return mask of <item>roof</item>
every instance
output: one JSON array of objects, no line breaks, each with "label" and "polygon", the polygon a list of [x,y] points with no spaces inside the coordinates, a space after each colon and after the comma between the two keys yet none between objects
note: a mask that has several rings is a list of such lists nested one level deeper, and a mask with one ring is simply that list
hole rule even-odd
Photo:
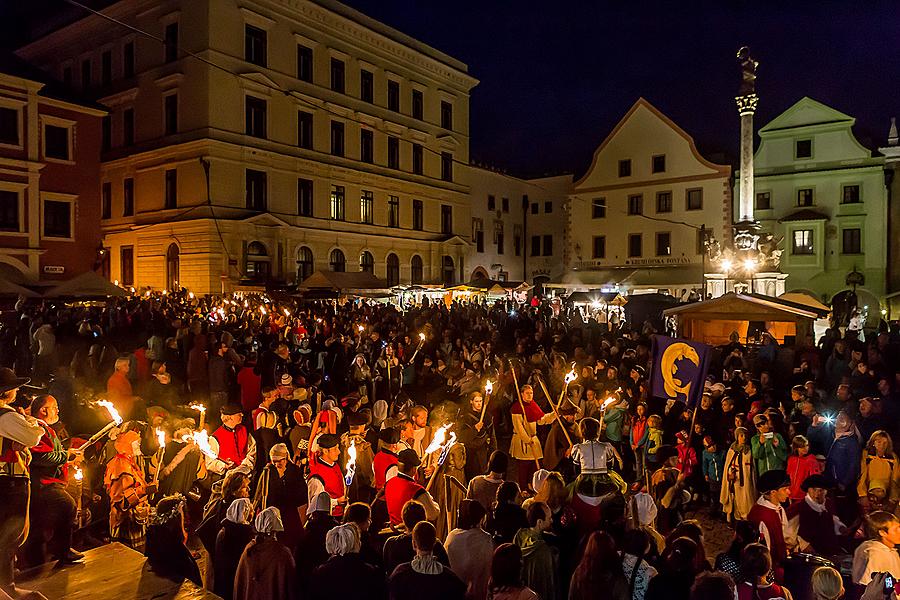
[{"label": "roof", "polygon": [[779,300],[786,302],[790,302],[794,304],[808,307],[820,311],[831,312],[831,309],[816,298],[805,292],[788,292],[779,296]]},{"label": "roof", "polygon": [[117,296],[122,297],[129,295],[125,290],[115,285],[93,271],[81,274],[52,288],[43,295],[47,297],[52,298],[58,297],[91,298]]},{"label": "roof", "polygon": [[802,209],[777,220],[779,223],[788,222],[829,220],[831,218],[824,213],[810,209]]},{"label": "roof", "polygon": [[743,294],[729,293],[710,300],[697,302],[670,308],[664,311],[664,316],[692,316],[706,320],[723,320],[796,321],[802,319],[815,319],[827,313],[812,307],[777,298],[755,294]]},{"label": "roof", "polygon": [[780,130],[830,124],[843,123],[854,125],[855,119],[848,115],[808,97],[803,97],[798,101],[760,129],[759,134]]},{"label": "roof", "polygon": [[38,93],[38,96],[49,98],[108,113],[108,108],[96,102],[78,94],[44,71],[23,60],[14,54],[6,52],[0,52],[0,73],[42,84],[43,86]]},{"label": "roof", "polygon": [[298,290],[330,290],[337,291],[360,290],[383,290],[389,287],[386,281],[380,279],[368,271],[353,272],[317,271],[306,279],[298,286]]}]

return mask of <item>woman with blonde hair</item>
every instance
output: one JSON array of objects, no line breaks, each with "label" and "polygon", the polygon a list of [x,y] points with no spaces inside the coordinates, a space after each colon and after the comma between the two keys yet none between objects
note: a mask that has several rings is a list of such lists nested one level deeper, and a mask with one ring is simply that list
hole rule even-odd
[{"label": "woman with blonde hair", "polygon": [[841,575],[837,570],[831,567],[821,566],[814,571],[811,578],[812,589],[815,600],[839,600],[844,597],[845,592]]},{"label": "woman with blonde hair", "polygon": [[868,510],[873,501],[877,503],[886,502],[888,507],[883,510],[893,511],[900,496],[900,460],[894,452],[890,435],[885,430],[876,430],[870,437],[862,454],[859,480],[857,490],[860,502],[864,509]]}]

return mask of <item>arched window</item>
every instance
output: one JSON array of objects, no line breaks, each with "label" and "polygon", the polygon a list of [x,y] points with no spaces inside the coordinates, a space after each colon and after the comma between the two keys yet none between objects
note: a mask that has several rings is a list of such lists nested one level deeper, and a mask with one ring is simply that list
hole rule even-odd
[{"label": "arched window", "polygon": [[300,283],[309,277],[313,272],[314,263],[311,249],[305,246],[303,246],[298,249],[297,256],[297,282]]},{"label": "arched window", "polygon": [[175,290],[178,286],[180,275],[180,250],[176,243],[172,243],[168,248],[166,254],[166,288],[170,290]]},{"label": "arched window", "polygon": [[270,274],[270,259],[266,247],[261,242],[255,241],[247,245],[245,266],[246,278],[258,281],[264,281],[268,279]]},{"label": "arched window", "polygon": [[374,258],[372,254],[367,251],[363,251],[360,255],[359,259],[360,271],[365,272],[374,273]]},{"label": "arched window", "polygon": [[395,286],[399,284],[399,272],[400,270],[399,259],[395,253],[391,253],[387,255],[386,264],[386,277],[388,286],[391,287]]},{"label": "arched window", "polygon": [[329,261],[331,270],[335,272],[344,272],[346,268],[346,261],[344,253],[339,249],[335,249],[330,253],[330,257]]},{"label": "arched window", "polygon": [[442,259],[442,282],[445,287],[453,286],[455,283],[455,267],[453,259],[451,256],[445,255]]},{"label": "arched window", "polygon": [[411,274],[410,276],[411,284],[416,285],[423,283],[423,263],[422,258],[418,255],[413,255],[411,261]]}]

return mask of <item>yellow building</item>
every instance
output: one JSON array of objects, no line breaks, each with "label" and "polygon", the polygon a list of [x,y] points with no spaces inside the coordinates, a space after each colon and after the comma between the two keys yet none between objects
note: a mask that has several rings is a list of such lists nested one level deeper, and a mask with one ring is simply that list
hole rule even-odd
[{"label": "yellow building", "polygon": [[642,97],[632,107],[597,149],[588,172],[575,183],[569,199],[564,260],[567,270],[558,287],[581,290],[599,288],[621,291],[667,292],[679,297],[704,287],[704,230],[709,230],[719,241],[730,239],[731,213],[730,166],[712,163],[699,154],[691,137]]},{"label": "yellow building", "polygon": [[128,285],[168,288],[180,284],[203,294],[271,281],[291,283],[317,270],[370,270],[390,283],[457,282],[467,280],[470,219],[468,189],[460,176],[469,154],[469,93],[477,83],[461,62],[332,0],[121,0],[103,13],[156,36],[159,41],[127,31],[94,14],[21,48],[18,54],[93,96],[111,109],[104,126],[104,156],[101,179],[104,243],[110,252],[110,277]]}]

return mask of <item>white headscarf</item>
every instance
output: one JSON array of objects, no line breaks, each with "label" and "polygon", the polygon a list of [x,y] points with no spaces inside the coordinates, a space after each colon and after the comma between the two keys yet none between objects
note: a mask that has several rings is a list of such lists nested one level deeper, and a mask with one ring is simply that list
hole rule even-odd
[{"label": "white headscarf", "polygon": [[541,468],[534,473],[532,477],[532,487],[536,493],[538,493],[546,480],[549,477],[550,473],[548,470]]},{"label": "white headscarf", "polygon": [[226,512],[226,520],[238,524],[250,524],[249,518],[252,513],[252,502],[247,498],[237,498],[231,503]]},{"label": "white headscarf", "polygon": [[349,523],[332,528],[326,533],[325,548],[329,555],[343,556],[347,554],[359,552],[361,545],[360,535],[356,525]]},{"label": "white headscarf", "polygon": [[260,512],[255,519],[255,528],[260,533],[271,533],[285,531],[279,510],[275,507],[269,507]]}]

